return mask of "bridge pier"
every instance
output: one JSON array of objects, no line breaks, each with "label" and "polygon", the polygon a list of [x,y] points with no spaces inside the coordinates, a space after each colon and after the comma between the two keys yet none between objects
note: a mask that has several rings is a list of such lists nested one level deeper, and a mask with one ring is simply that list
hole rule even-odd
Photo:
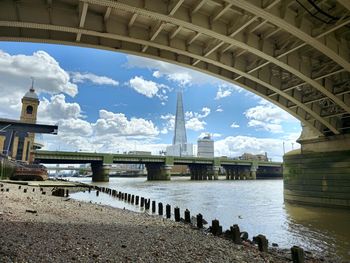
[{"label": "bridge pier", "polygon": [[190,164],[189,167],[191,175],[191,180],[211,180],[212,176],[212,175],[208,170],[208,165],[196,164]]},{"label": "bridge pier", "polygon": [[150,164],[146,164],[147,174],[147,180],[171,180],[171,172],[173,165],[166,165],[159,163],[148,163]]},{"label": "bridge pier", "polygon": [[100,162],[93,162],[92,164],[91,162],[92,177],[92,181],[95,182],[107,182],[109,181],[110,165],[106,165]]},{"label": "bridge pier", "polygon": [[301,145],[301,149],[292,151],[284,155],[283,171],[284,185],[284,197],[285,201],[295,203],[322,206],[346,208],[350,209],[350,194],[349,190],[350,184],[350,135],[339,135],[324,137],[312,136],[306,132],[304,126],[303,132],[298,141]]}]

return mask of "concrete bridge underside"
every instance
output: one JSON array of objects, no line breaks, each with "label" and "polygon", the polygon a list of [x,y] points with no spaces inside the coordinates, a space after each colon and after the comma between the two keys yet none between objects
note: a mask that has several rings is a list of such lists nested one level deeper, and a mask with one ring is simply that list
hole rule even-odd
[{"label": "concrete bridge underside", "polygon": [[[286,156],[285,161],[287,180],[285,180],[285,199],[303,203],[334,205],[350,207],[350,133],[350,0],[145,0],[1,0],[0,5],[0,40],[11,41],[41,42],[91,47],[127,53],[174,63],[215,76],[244,88],[270,101],[300,120],[305,125],[301,141],[301,152]],[[306,169],[315,166],[320,168],[317,176]]]},{"label": "concrete bridge underside", "polygon": [[350,72],[349,51],[350,28],[349,5],[347,0],[331,0],[313,1],[316,5],[312,5],[306,0],[117,0],[1,0],[0,5],[0,40],[39,42],[85,46],[122,52],[157,59],[174,63],[216,76],[249,90],[279,106],[306,124],[319,135],[341,134],[350,132]]}]

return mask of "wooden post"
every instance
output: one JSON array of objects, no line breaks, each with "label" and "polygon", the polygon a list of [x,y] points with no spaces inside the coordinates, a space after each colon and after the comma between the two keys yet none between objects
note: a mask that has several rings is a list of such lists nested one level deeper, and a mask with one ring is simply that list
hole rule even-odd
[{"label": "wooden post", "polygon": [[[27,193],[27,189],[23,189],[23,192],[26,193]],[[8,189],[6,189],[6,192],[8,192]]]},{"label": "wooden post", "polygon": [[145,199],[145,209],[148,210],[149,210],[150,206],[150,199]]},{"label": "wooden post", "polygon": [[191,223],[191,221],[190,212],[187,208],[184,213],[185,221],[185,223]]},{"label": "wooden post", "polygon": [[168,203],[166,206],[166,217],[167,219],[171,218],[171,207]]},{"label": "wooden post", "polygon": [[152,213],[155,213],[156,211],[156,201],[152,201]]},{"label": "wooden post", "polygon": [[301,248],[297,246],[293,246],[291,249],[291,251],[292,259],[293,263],[303,263],[305,262],[304,255],[304,250]]},{"label": "wooden post", "polygon": [[131,203],[134,204],[135,196],[136,195],[132,195],[131,198]]},{"label": "wooden post", "polygon": [[96,191],[96,196],[99,196],[99,191]]},{"label": "wooden post", "polygon": [[131,200],[131,194],[128,194],[128,201],[130,204]]},{"label": "wooden post", "polygon": [[258,242],[259,251],[264,252],[268,252],[268,241],[264,235],[258,235],[256,238],[257,244]]},{"label": "wooden post", "polygon": [[241,244],[240,231],[239,226],[236,224],[235,224],[231,227],[230,228],[232,236],[232,239],[235,244]]},{"label": "wooden post", "polygon": [[178,222],[180,222],[180,208],[176,207],[175,206],[174,211],[175,221]]},{"label": "wooden post", "polygon": [[143,207],[144,207],[144,201],[145,201],[144,197],[141,197],[141,202],[140,206]]},{"label": "wooden post", "polygon": [[197,227],[199,228],[203,228],[203,216],[200,214],[198,214],[197,217]]},{"label": "wooden post", "polygon": [[159,215],[163,215],[163,204],[162,203],[158,203],[158,213]]},{"label": "wooden post", "polygon": [[69,189],[66,189],[66,197],[69,197]]},{"label": "wooden post", "polygon": [[136,196],[136,205],[139,205],[139,196]]},{"label": "wooden post", "polygon": [[223,231],[220,231],[220,227],[219,220],[215,219],[213,220],[212,221],[211,233],[216,236],[221,234],[222,233],[219,233]]}]

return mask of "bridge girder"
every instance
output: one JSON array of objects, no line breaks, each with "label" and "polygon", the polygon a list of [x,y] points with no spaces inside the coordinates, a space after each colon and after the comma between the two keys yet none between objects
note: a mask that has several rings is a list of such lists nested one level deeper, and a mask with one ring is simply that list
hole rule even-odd
[{"label": "bridge girder", "polygon": [[310,127],[320,135],[346,133],[350,132],[350,81],[349,42],[350,36],[348,10],[342,4],[342,0],[332,0],[322,1],[321,8],[325,5],[333,5],[333,15],[340,18],[330,24],[321,23],[294,1],[280,0],[267,0],[263,1],[249,0],[173,0],[165,1],[145,0],[121,1],[101,0],[90,0],[24,1],[5,0],[0,2],[0,40],[42,42],[86,46],[123,52],[158,59],[188,67],[223,79],[247,89],[279,106]]}]

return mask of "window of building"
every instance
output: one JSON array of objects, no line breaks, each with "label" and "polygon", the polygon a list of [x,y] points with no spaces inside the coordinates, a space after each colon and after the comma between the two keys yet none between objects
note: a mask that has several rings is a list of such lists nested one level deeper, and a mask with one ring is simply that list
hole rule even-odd
[{"label": "window of building", "polygon": [[33,112],[33,107],[29,105],[28,107],[27,105],[26,112],[27,114],[31,115]]}]

